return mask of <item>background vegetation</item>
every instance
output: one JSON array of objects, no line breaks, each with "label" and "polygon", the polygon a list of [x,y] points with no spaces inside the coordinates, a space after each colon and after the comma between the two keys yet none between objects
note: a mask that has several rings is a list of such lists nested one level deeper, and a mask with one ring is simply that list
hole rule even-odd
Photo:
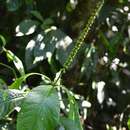
[{"label": "background vegetation", "polygon": [[[75,41],[80,34],[96,6],[96,3],[101,0],[0,0],[0,68],[0,129],[3,130],[16,130],[16,120],[19,109],[19,102],[15,104],[15,110],[11,111],[7,109],[11,108],[10,104],[3,104],[3,90],[9,90],[9,86],[19,77],[32,72],[43,74],[47,76],[52,80],[55,78],[55,74],[61,69],[71,50],[75,46]],[[103,7],[98,16],[94,24],[84,42],[84,43],[70,68],[66,73],[62,75],[62,84],[69,90],[73,92],[79,107],[79,111],[82,125],[85,130],[126,130],[130,129],[130,83],[129,85],[130,77],[130,0],[106,0]],[[34,88],[40,84],[47,84],[46,80],[41,80],[41,77],[37,75],[33,75],[27,78],[26,82],[21,83],[22,89],[16,94],[16,91],[9,94],[23,95],[22,91],[30,91],[30,89]],[[63,91],[63,100],[67,105],[66,95]],[[70,130],[75,129],[66,127],[65,130]],[[61,114],[65,114],[63,110]],[[62,129],[58,128],[56,129],[60,130]],[[65,109],[67,112],[67,107]]]}]

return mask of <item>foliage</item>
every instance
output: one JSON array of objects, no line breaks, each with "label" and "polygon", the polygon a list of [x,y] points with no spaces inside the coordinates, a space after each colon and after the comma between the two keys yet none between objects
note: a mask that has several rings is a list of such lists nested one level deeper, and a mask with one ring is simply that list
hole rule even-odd
[{"label": "foliage", "polygon": [[129,89],[130,67],[130,43],[130,0],[119,0],[115,1],[111,0],[52,0],[0,0],[0,14],[1,18],[0,25],[0,130],[84,130],[93,130],[123,130],[130,129],[130,93]]}]

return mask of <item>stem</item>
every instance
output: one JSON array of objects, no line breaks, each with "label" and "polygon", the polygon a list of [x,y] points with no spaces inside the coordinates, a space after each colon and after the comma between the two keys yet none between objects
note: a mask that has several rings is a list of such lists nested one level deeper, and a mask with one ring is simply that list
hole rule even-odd
[{"label": "stem", "polygon": [[85,27],[81,33],[81,34],[78,38],[76,42],[75,46],[70,53],[65,63],[64,64],[62,69],[65,74],[66,69],[67,70],[68,70],[74,59],[79,50],[84,42],[84,41],[90,30],[92,25],[93,25],[93,24],[101,9],[104,3],[104,0],[100,0],[96,5],[96,7],[93,12],[88,21]]}]

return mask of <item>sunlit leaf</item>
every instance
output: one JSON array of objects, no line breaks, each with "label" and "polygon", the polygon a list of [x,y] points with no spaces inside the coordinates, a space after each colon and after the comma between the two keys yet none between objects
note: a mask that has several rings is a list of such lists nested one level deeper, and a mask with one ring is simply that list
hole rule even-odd
[{"label": "sunlit leaf", "polygon": [[59,37],[61,37],[61,39],[57,42],[56,47],[57,48],[56,55],[57,60],[59,60],[59,62],[63,65],[65,62],[67,58],[73,47],[72,39],[68,36],[62,32],[59,32]]},{"label": "sunlit leaf", "polygon": [[16,36],[20,36],[29,35],[35,32],[36,29],[39,23],[36,21],[29,19],[27,19],[23,21],[18,25],[17,26],[15,32],[16,30]]},{"label": "sunlit leaf", "polygon": [[55,43],[52,41],[53,42],[49,41],[52,40],[47,37],[49,35],[51,38],[51,34],[48,34],[47,36],[43,33],[41,33],[37,35],[34,39],[29,42],[26,48],[25,57],[25,58],[27,69],[31,69],[32,68],[39,62],[49,57],[51,57],[54,51],[55,47]]},{"label": "sunlit leaf", "polygon": [[69,36],[65,35],[61,30],[54,28],[56,27],[52,27],[46,30],[46,31],[39,34],[33,39],[29,42],[26,48],[25,58],[27,67],[29,69],[33,67],[37,63],[47,58],[51,58],[55,49],[56,48],[57,48],[56,55],[57,59],[63,64],[68,55],[68,54],[70,51],[72,40]]},{"label": "sunlit leaf", "polygon": [[57,93],[53,87],[54,86],[46,85],[41,85],[43,86],[39,86],[33,89],[32,92],[29,93],[25,99],[22,105],[20,113],[18,114],[17,125],[17,130],[50,130],[54,130],[58,124],[59,121],[60,111],[59,101]]}]

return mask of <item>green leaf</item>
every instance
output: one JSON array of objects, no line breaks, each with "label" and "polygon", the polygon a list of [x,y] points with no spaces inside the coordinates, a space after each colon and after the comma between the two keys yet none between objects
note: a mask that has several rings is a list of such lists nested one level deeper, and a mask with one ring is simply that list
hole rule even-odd
[{"label": "green leaf", "polygon": [[70,108],[69,113],[69,119],[70,119],[74,121],[76,125],[79,130],[83,130],[80,119],[79,111],[78,106],[73,96],[70,94],[69,97]]},{"label": "green leaf", "polygon": [[[46,58],[46,53],[45,44],[43,40],[44,36],[44,35],[43,33],[39,33],[35,38],[30,41],[29,42],[27,46],[26,45],[25,60],[26,66],[28,70],[31,69],[36,66],[36,64]],[[53,51],[52,49],[49,51]]]},{"label": "green leaf", "polygon": [[106,48],[111,52],[109,53],[113,53],[113,51],[112,47],[109,42],[105,35],[104,36],[103,32],[100,31],[99,34],[102,41],[102,42]]},{"label": "green leaf", "polygon": [[39,14],[41,13],[36,10],[32,10],[34,11],[30,11],[32,12],[30,13],[42,22],[44,21],[44,20],[41,14]]},{"label": "green leaf", "polygon": [[7,8],[9,11],[16,11],[18,8],[19,10],[19,8],[22,4],[22,0],[6,0]]},{"label": "green leaf", "polygon": [[10,111],[14,110],[15,107],[20,105],[21,102],[20,102],[24,97],[24,93],[18,90],[12,89],[14,90],[8,89],[10,90],[4,90],[0,89],[0,119],[7,115]]},{"label": "green leaf", "polygon": [[81,70],[81,74],[84,75],[85,74],[87,78],[87,79],[91,79],[90,78],[95,71],[96,73],[96,69],[98,61],[98,56],[96,47],[93,45],[88,45],[85,51],[83,64],[82,65]]},{"label": "green leaf", "polygon": [[70,108],[69,109],[68,118],[73,121],[74,121],[76,126],[78,129],[79,130],[83,130],[82,125],[80,119],[79,111],[78,106],[75,100],[74,95],[73,93],[66,88],[62,86],[63,90],[64,89],[68,96]]},{"label": "green leaf", "polygon": [[111,56],[114,57],[116,54],[118,50],[118,48],[120,44],[119,40],[120,42],[123,38],[122,33],[119,32],[114,34],[113,38],[112,36],[110,40],[108,40],[104,34],[102,34],[104,33],[100,31],[99,34],[102,41],[102,42],[107,49],[108,49]]},{"label": "green leaf", "polygon": [[46,33],[42,32],[40,33],[33,39],[29,42],[26,48],[25,56],[25,60],[27,68],[28,69],[30,69],[36,66],[37,63],[47,58],[51,58],[52,55],[55,49],[55,43],[56,45],[55,36],[54,37],[55,33],[53,30],[50,30],[50,31]]},{"label": "green leaf", "polygon": [[25,75],[24,67],[22,61],[15,55],[10,51],[8,50],[6,50],[6,54],[9,60],[13,62],[15,66],[21,75],[21,76]]},{"label": "green leaf", "polygon": [[51,56],[52,56],[55,49],[55,38],[54,33],[55,32],[51,31],[46,34],[44,33],[45,34],[41,34],[41,38],[43,35],[43,40],[41,42],[37,42],[37,43],[34,49],[34,61],[33,62],[34,64],[47,58],[51,58]]},{"label": "green leaf", "polygon": [[25,76],[21,76],[21,77],[16,79],[9,87],[11,89],[20,89],[20,87],[22,84],[22,82],[26,80],[26,78],[30,75],[23,75]]},{"label": "green leaf", "polygon": [[62,117],[61,120],[61,127],[65,128],[63,129],[66,130],[79,130],[76,125],[74,121],[70,119]]},{"label": "green leaf", "polygon": [[72,39],[68,36],[65,34],[60,30],[55,27],[52,26],[52,27],[45,30],[45,32],[42,32],[36,36],[36,37],[29,42],[26,48],[25,58],[27,69],[30,69],[36,66],[37,63],[47,58],[51,58],[51,57],[53,54],[55,49],[57,48],[56,55],[57,60],[59,60],[61,64],[63,64],[67,58],[68,54],[71,50],[72,44]]},{"label": "green leaf", "polygon": [[63,32],[59,30],[58,32],[57,30],[57,38],[59,39],[56,44],[56,49],[57,47],[56,54],[56,59],[60,61],[59,62],[61,63],[62,66],[64,64],[66,60],[74,45],[73,46],[73,42],[72,39]]},{"label": "green leaf", "polygon": [[29,19],[27,19],[23,21],[18,25],[17,24],[16,31],[16,36],[20,36],[29,35],[35,32],[36,29],[39,23],[36,21]]},{"label": "green leaf", "polygon": [[54,22],[51,18],[48,18],[44,20],[42,25],[41,26],[42,29],[44,30],[50,27]]},{"label": "green leaf", "polygon": [[20,113],[18,114],[17,125],[17,130],[54,130],[58,124],[59,123],[60,109],[58,95],[54,88],[50,85],[41,85],[43,86],[39,86],[33,89],[32,92],[29,93],[25,99],[22,105]]}]

